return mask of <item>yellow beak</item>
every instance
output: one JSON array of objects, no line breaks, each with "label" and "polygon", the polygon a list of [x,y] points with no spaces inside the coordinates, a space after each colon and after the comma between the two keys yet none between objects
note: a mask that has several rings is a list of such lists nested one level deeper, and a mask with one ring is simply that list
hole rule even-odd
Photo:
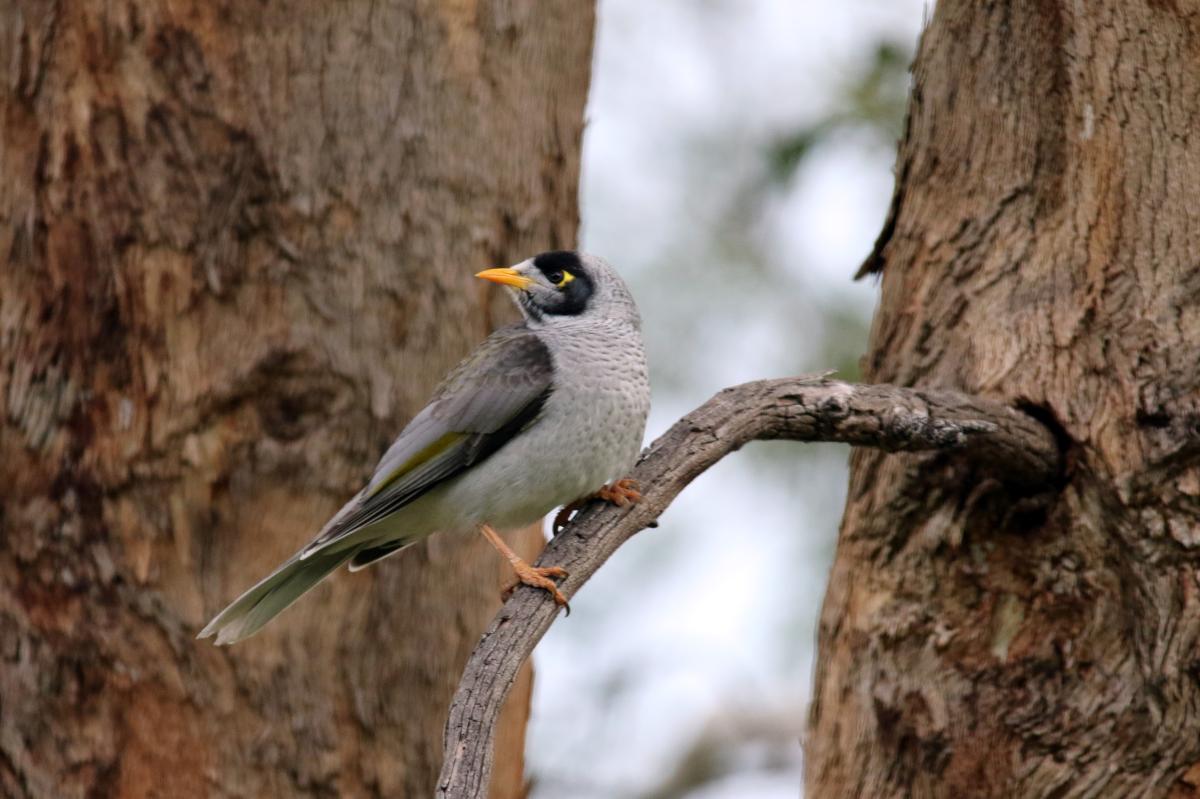
[{"label": "yellow beak", "polygon": [[477,273],[476,277],[493,282],[521,289],[525,289],[535,281],[522,275],[512,268],[493,268]]}]

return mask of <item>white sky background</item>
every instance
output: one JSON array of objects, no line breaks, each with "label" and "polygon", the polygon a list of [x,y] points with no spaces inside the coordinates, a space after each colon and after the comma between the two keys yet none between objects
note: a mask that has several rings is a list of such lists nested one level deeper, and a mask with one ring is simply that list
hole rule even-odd
[{"label": "white sky background", "polygon": [[[583,248],[607,257],[628,279],[643,313],[655,396],[648,441],[723,386],[752,379],[824,370],[822,318],[833,307],[867,320],[878,293],[873,283],[849,280],[878,234],[891,193],[893,152],[851,134],[816,149],[790,183],[767,190],[757,204],[740,203],[746,190],[763,184],[768,144],[828,114],[845,80],[869,60],[879,39],[914,44],[925,13],[924,0],[601,0],[583,168]],[[815,626],[844,496],[846,448],[779,443],[754,445],[728,458],[689,487],[661,519],[661,528],[642,532],[616,554],[575,599],[570,619],[559,619],[536,652],[535,698],[526,754],[536,799],[638,797],[662,783],[691,743],[706,729],[730,739],[731,776],[685,795],[690,799],[795,798],[800,791],[800,743],[810,689]],[[762,744],[746,744],[765,726]],[[866,341],[847,343],[859,354]]]}]

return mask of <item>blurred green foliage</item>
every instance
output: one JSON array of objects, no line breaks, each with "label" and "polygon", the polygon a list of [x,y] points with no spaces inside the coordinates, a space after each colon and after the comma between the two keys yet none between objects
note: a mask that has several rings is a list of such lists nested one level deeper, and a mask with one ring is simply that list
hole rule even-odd
[{"label": "blurred green foliage", "polygon": [[776,141],[767,153],[771,176],[780,182],[790,180],[805,159],[823,142],[848,131],[860,131],[870,134],[877,146],[892,148],[901,133],[907,99],[908,70],[912,57],[912,48],[891,41],[881,41],[875,46],[872,58],[859,70],[849,76],[837,93],[842,100],[828,114]]}]

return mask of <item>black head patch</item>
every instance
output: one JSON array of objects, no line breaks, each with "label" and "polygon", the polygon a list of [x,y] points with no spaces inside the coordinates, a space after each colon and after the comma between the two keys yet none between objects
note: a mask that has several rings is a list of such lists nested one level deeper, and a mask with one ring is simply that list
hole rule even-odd
[{"label": "black head patch", "polygon": [[[560,251],[543,252],[534,258],[534,266],[540,270],[548,279],[556,273],[570,272],[577,277],[583,272],[582,263],[576,252],[570,251]],[[557,283],[557,280],[551,280],[552,283]]]},{"label": "black head patch", "polygon": [[539,296],[536,301],[542,314],[567,316],[580,314],[585,310],[594,291],[592,276],[587,271],[577,253],[570,251],[551,251],[537,255],[532,263],[553,284],[558,285],[566,275],[570,275],[571,279],[559,286],[552,296]]}]

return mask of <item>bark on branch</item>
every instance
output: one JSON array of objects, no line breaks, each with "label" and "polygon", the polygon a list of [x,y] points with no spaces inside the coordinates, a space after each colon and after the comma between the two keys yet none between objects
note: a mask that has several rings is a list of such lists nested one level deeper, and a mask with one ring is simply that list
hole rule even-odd
[{"label": "bark on branch", "polygon": [[[819,375],[748,383],[726,389],[676,423],[645,452],[632,474],[642,488],[642,501],[627,510],[595,503],[584,510],[546,548],[537,564],[562,566],[571,573],[559,587],[571,598],[623,542],[652,523],[686,485],[730,452],[755,439],[837,442],[896,451],[956,450],[975,467],[1007,483],[1030,487],[1053,483],[1062,468],[1060,453],[1052,432],[1030,416],[994,401],[951,392],[927,391],[883,385],[848,384]],[[446,799],[485,799],[491,770],[494,729],[499,712],[519,669],[553,621],[559,608],[545,591],[520,588],[505,603],[470,657],[449,711],[444,742],[444,760],[437,795]]]}]

